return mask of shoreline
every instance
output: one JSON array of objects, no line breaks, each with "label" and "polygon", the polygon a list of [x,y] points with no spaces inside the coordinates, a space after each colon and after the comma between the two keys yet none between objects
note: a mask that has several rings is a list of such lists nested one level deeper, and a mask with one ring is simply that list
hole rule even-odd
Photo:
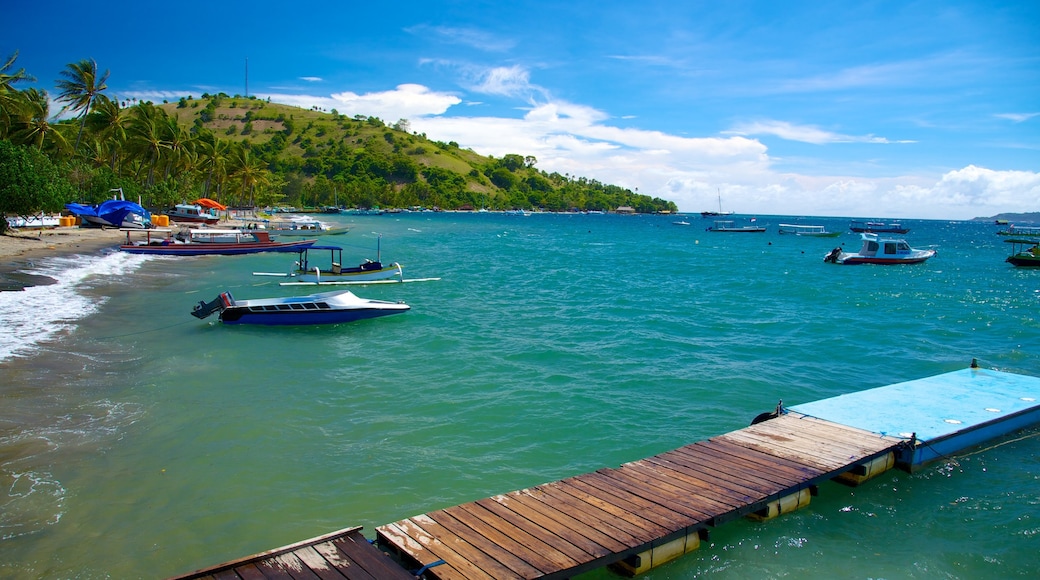
[{"label": "shoreline", "polygon": [[70,227],[38,228],[26,228],[11,230],[0,236],[0,291],[19,291],[29,287],[55,283],[54,278],[23,272],[32,269],[36,260],[52,257],[82,254],[96,254],[107,248],[116,248],[125,238],[125,234],[116,228],[85,228],[74,226]]}]

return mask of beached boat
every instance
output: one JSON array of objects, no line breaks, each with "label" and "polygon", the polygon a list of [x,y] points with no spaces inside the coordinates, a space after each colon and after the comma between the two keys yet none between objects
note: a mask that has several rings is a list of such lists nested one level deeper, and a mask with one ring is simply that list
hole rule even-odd
[{"label": "beached boat", "polygon": [[318,236],[344,234],[350,231],[345,227],[332,227],[327,224],[317,220],[280,220],[267,222],[265,229],[272,234],[280,236],[305,237],[313,237]]},{"label": "beached boat", "polygon": [[96,227],[110,227],[142,229],[151,227],[151,213],[138,204],[133,202],[122,200],[108,200],[100,204],[90,205],[71,203],[65,205],[66,209],[75,216],[79,217],[84,225]]},{"label": "beached boat", "polygon": [[721,232],[746,233],[761,233],[766,231],[766,228],[761,226],[753,225],[736,226],[734,221],[728,220],[716,220],[713,226],[708,228],[708,231]]},{"label": "beached boat", "polygon": [[1005,261],[1017,267],[1040,267],[1040,239],[1023,239],[1016,238],[1004,240],[1012,245],[1011,255]]},{"label": "beached boat", "polygon": [[[138,254],[191,256],[198,255],[232,255],[268,252],[297,252],[316,243],[316,239],[297,240],[282,242],[273,241],[268,233],[262,230],[246,230],[194,229],[174,235],[173,230],[164,228],[160,229],[139,230],[130,228],[120,228],[128,234],[125,243],[119,246],[121,251]],[[132,239],[132,233],[144,233],[144,239]]]},{"label": "beached boat", "polygon": [[841,232],[828,232],[823,225],[818,225],[779,224],[778,234],[792,234],[800,236],[815,237],[837,237],[841,235]]},{"label": "beached boat", "polygon": [[164,213],[174,222],[203,223],[211,225],[218,223],[219,218],[208,211],[198,204],[178,204]]},{"label": "beached boat", "polygon": [[850,231],[858,233],[886,233],[907,234],[910,229],[904,227],[899,223],[870,222],[858,221],[854,220],[850,222]]},{"label": "beached boat", "polygon": [[202,320],[218,311],[220,321],[226,324],[291,325],[337,324],[407,312],[411,308],[405,303],[359,298],[348,290],[335,291],[304,296],[241,300],[235,300],[229,292],[223,292],[212,302],[201,301],[193,308],[192,315]]},{"label": "beached boat", "polygon": [[825,256],[824,261],[830,263],[850,265],[861,264],[880,264],[884,265],[921,263],[936,255],[936,251],[932,249],[925,250],[911,248],[905,240],[893,238],[882,238],[873,233],[862,233],[862,246],[858,253],[846,253],[839,247],[835,248]]}]

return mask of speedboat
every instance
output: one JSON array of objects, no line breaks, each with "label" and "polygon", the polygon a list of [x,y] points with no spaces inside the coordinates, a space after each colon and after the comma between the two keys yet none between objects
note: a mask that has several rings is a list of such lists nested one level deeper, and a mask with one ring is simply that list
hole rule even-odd
[{"label": "speedboat", "polygon": [[411,308],[405,303],[360,298],[347,289],[304,296],[240,300],[234,299],[230,292],[223,292],[211,302],[200,301],[194,308],[191,314],[201,320],[219,311],[219,320],[226,324],[251,324],[277,326],[325,324],[336,324],[402,313]]},{"label": "speedboat", "polygon": [[1040,267],[1040,240],[1036,239],[1009,239],[1005,242],[1012,244],[1012,249],[1011,254],[1005,261],[1017,267]]},{"label": "speedboat", "polygon": [[264,252],[297,252],[316,243],[315,239],[281,242],[273,241],[268,233],[262,230],[245,230],[192,229],[186,234],[173,235],[171,229],[156,229],[144,230],[145,238],[141,240],[131,240],[131,233],[141,231],[129,228],[120,228],[128,234],[125,243],[120,246],[120,250],[129,253],[138,254],[191,256],[198,255],[227,255],[250,254]]},{"label": "speedboat", "polygon": [[847,253],[840,247],[836,247],[827,254],[823,261],[830,263],[851,265],[862,264],[880,264],[884,265],[921,263],[936,255],[936,250],[932,249],[925,250],[911,248],[905,240],[893,238],[883,238],[873,233],[861,233],[862,245],[859,253]]},{"label": "speedboat", "polygon": [[868,222],[858,221],[852,221],[850,224],[850,231],[858,233],[886,233],[907,234],[910,229],[904,227],[899,223]]},{"label": "speedboat", "polygon": [[200,204],[176,204],[174,208],[169,209],[164,213],[174,222],[204,223],[210,225],[218,223],[219,218],[205,210]]}]

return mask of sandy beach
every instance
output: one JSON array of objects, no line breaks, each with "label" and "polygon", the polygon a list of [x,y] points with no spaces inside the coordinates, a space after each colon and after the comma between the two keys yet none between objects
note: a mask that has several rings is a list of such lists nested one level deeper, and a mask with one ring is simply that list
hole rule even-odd
[{"label": "sandy beach", "polygon": [[23,273],[30,268],[35,260],[50,256],[74,254],[88,254],[98,252],[105,248],[116,248],[125,238],[125,234],[114,228],[83,228],[77,226],[35,229],[29,228],[10,230],[4,235],[0,235],[0,291],[17,291],[29,286],[53,283],[51,278]]}]

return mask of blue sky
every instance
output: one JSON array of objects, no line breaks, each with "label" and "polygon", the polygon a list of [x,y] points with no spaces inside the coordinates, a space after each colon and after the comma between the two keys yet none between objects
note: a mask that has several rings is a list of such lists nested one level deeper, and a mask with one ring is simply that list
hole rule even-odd
[{"label": "blue sky", "polygon": [[676,202],[682,212],[718,208],[751,214],[960,219],[1040,209],[1040,2],[936,1],[913,2],[632,1],[398,2],[251,2],[192,3],[47,3],[44,11],[23,1],[7,7],[0,57],[20,51],[16,66],[37,77],[36,86],[54,92],[54,82],[66,65],[89,57],[111,72],[107,94],[123,99],[171,100],[208,93],[245,94],[248,59],[248,94],[277,102],[375,116],[391,123],[407,118],[413,131],[489,155],[534,155],[539,168],[620,185]]}]

